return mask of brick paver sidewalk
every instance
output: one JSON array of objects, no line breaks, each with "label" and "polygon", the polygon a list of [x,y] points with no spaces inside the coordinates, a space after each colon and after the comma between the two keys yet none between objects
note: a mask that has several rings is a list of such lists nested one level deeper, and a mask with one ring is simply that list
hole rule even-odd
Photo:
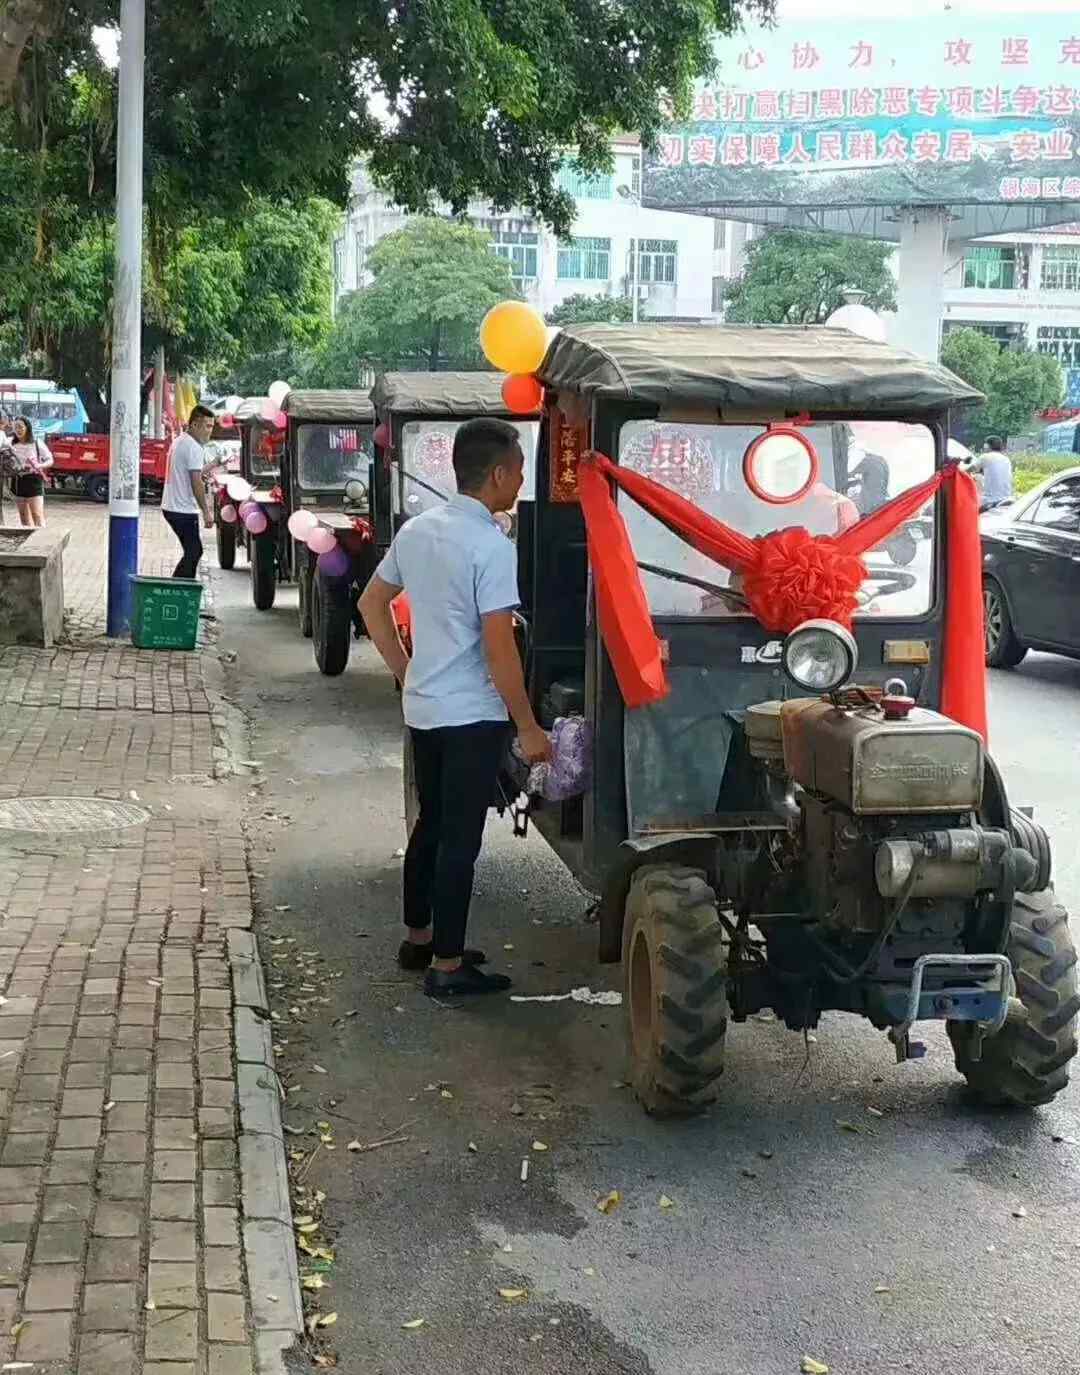
[{"label": "brick paver sidewalk", "polygon": [[[35,1375],[240,1375],[277,1371],[302,1324],[276,1076],[273,1070],[263,981],[255,943],[241,819],[242,786],[228,775],[227,718],[213,689],[212,653],[153,655],[91,637],[102,630],[97,546],[105,525],[102,508],[54,502],[49,520],[74,526],[65,578],[76,643],[53,651],[0,650],[0,1210],[0,1363],[25,1362]],[[126,813],[107,824],[90,811],[107,802]]]}]

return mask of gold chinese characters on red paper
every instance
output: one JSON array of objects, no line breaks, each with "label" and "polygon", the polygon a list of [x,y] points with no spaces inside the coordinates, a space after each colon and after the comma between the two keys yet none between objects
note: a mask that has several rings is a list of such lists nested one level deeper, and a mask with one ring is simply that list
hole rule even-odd
[{"label": "gold chinese characters on red paper", "polygon": [[558,407],[552,406],[550,412],[551,457],[549,479],[549,500],[554,503],[573,503],[578,501],[578,467],[581,455],[587,446],[587,437],[584,426],[574,425]]}]

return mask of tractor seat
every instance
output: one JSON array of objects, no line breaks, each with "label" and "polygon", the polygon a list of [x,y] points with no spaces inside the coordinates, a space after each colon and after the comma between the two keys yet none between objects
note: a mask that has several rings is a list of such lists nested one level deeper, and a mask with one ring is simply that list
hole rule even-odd
[{"label": "tractor seat", "polygon": [[585,706],[585,686],[583,677],[558,680],[550,685],[541,705],[545,724],[553,723],[556,718],[574,715],[583,715]]}]

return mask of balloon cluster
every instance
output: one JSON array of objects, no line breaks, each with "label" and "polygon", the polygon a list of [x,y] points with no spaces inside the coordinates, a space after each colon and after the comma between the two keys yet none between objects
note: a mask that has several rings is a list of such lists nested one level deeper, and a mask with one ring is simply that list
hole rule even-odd
[{"label": "balloon cluster", "polygon": [[335,578],[344,576],[349,570],[351,563],[348,553],[340,544],[332,531],[319,523],[318,519],[309,511],[297,510],[289,518],[287,525],[290,534],[300,543],[305,544],[310,551],[317,556],[317,567],[326,577]]},{"label": "balloon cluster", "polygon": [[488,311],[480,326],[480,343],[486,358],[492,365],[508,374],[502,385],[502,396],[508,410],[516,414],[532,414],[540,408],[544,390],[535,375],[547,351],[551,337],[542,316],[525,302],[511,300],[499,303]]},{"label": "balloon cluster", "polygon": [[256,536],[263,534],[269,526],[270,517],[259,503],[251,499],[254,488],[242,477],[235,474],[228,476],[224,484],[225,491],[230,501],[222,505],[220,512],[221,519],[227,523],[241,522],[249,533]]}]

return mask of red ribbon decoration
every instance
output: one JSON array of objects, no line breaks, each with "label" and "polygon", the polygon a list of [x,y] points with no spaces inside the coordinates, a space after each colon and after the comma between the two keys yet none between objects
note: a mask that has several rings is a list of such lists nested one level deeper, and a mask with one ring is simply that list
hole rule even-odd
[{"label": "red ribbon decoration", "polygon": [[786,634],[805,619],[829,618],[849,627],[857,606],[856,593],[868,571],[862,557],[923,507],[941,487],[945,487],[949,538],[943,656],[942,712],[986,737],[985,661],[977,489],[969,476],[952,464],[834,536],[812,536],[803,527],[789,527],[753,540],[714,518],[655,481],[617,465],[595,450],[582,456],[578,484],[596,593],[599,626],[627,707],[634,708],[661,700],[668,692],[661,651],[628,532],[611,493],[612,482],[696,550],[743,577],[743,592],[755,617],[768,630]]}]

